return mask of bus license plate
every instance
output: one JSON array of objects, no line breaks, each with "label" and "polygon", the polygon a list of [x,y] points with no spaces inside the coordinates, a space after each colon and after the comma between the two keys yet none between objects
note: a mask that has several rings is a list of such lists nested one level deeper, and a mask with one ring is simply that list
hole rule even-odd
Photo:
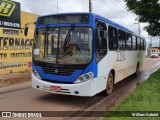
[{"label": "bus license plate", "polygon": [[61,91],[61,87],[59,86],[50,86],[50,89],[53,91]]}]

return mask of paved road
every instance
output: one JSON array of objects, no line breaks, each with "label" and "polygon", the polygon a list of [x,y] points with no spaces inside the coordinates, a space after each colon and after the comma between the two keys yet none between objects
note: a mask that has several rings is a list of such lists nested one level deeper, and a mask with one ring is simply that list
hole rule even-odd
[{"label": "paved road", "polygon": [[[74,111],[79,110],[83,111],[84,110],[88,110],[92,111],[95,110],[99,110],[103,111],[104,110],[108,110],[114,106],[128,96],[136,87],[137,82],[141,80],[145,79],[160,65],[156,65],[155,63],[159,63],[160,59],[146,59],[146,61],[141,73],[139,77],[135,78],[134,76],[131,76],[116,85],[113,94],[107,97],[103,96],[104,95],[99,94],[93,97],[79,97],[73,96],[57,95],[37,90],[34,89],[30,87],[30,86],[28,82],[26,86],[22,84],[23,87],[17,90],[7,90],[9,91],[3,93],[2,89],[1,91],[0,89],[0,111]],[[153,68],[154,63],[155,64],[155,65]]]}]

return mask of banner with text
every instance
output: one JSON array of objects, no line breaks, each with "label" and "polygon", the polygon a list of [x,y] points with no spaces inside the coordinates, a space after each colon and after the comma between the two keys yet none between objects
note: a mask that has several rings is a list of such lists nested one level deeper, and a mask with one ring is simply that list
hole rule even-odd
[{"label": "banner with text", "polygon": [[4,37],[1,37],[0,35],[0,72],[1,70],[0,75],[5,74],[13,73],[18,72],[26,71],[31,70],[32,60],[32,51],[33,39],[27,38]]},{"label": "banner with text", "polygon": [[0,0],[0,27],[10,28],[19,29],[21,28],[20,13],[20,3],[8,0]]}]

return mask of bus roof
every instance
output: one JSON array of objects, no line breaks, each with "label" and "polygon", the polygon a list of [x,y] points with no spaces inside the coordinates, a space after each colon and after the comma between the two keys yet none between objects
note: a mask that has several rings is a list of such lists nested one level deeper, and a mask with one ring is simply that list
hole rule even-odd
[{"label": "bus roof", "polygon": [[110,20],[99,15],[95,13],[91,13],[95,16],[95,19],[101,19],[102,20],[108,24],[114,26],[112,27],[116,27],[127,32],[135,35],[140,37],[144,38],[144,37],[132,31],[127,28],[123,27],[123,26],[116,23]]},{"label": "bus roof", "polygon": [[102,20],[108,24],[114,26],[112,27],[116,27],[127,32],[135,35],[140,37],[144,38],[144,37],[132,31],[125,27],[123,27],[123,26],[116,23],[112,21],[107,18],[103,17],[102,16],[95,13],[83,12],[73,12],[69,13],[61,13],[46,15],[40,16],[37,18],[42,17],[44,17],[57,15],[61,15],[74,14],[88,14],[92,16],[97,20],[100,19],[98,20]]}]

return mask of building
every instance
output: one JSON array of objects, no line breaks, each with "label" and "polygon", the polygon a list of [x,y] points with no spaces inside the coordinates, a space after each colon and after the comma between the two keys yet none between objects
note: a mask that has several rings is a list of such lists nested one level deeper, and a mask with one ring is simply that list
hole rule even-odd
[{"label": "building", "polygon": [[160,48],[158,47],[152,47],[151,50],[152,53],[157,52],[155,53],[160,53]]},{"label": "building", "polygon": [[[20,29],[25,27],[25,24],[32,22],[35,22],[38,16],[38,15],[26,12],[20,11],[20,3],[15,2],[11,1],[7,2],[4,0],[0,0],[0,7],[4,6],[1,4],[5,4],[6,7],[9,4],[17,5],[14,10],[10,12],[11,11],[6,12],[5,13],[3,9],[0,10],[0,75],[2,74],[6,74],[18,72],[22,72],[30,70],[31,68],[32,49],[34,32],[35,26],[34,24],[30,24],[29,27],[29,32],[27,37],[25,36],[24,35],[23,30],[25,29]],[[9,15],[9,16],[6,15],[10,14]],[[17,19],[19,20],[14,20]]]},{"label": "building", "polygon": [[152,53],[158,53],[160,57],[160,47],[152,47],[151,50]]},{"label": "building", "polygon": [[150,57],[152,53],[158,53],[160,57],[160,48],[158,47],[153,47],[149,46],[147,50],[148,57]]}]

